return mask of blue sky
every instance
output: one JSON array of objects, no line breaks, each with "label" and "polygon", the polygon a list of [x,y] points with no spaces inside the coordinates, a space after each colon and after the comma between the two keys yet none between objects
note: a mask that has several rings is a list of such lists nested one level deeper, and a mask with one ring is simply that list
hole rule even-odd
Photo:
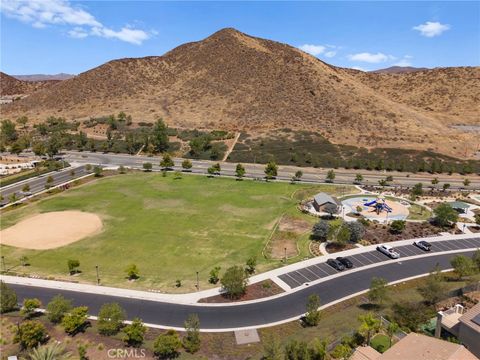
[{"label": "blue sky", "polygon": [[0,69],[8,74],[57,73],[62,72],[78,74],[116,58],[161,55],[182,43],[199,40],[224,27],[233,27],[248,34],[287,43],[302,49],[333,65],[371,70],[399,64],[420,67],[459,66],[480,66],[480,2],[360,2],[229,2],[92,1],[40,0],[29,1],[1,0],[1,42]]}]

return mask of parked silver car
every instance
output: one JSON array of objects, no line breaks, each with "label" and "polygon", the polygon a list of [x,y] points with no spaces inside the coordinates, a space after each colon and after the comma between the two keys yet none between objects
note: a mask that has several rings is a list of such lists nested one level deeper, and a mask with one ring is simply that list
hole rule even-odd
[{"label": "parked silver car", "polygon": [[379,245],[378,247],[377,245],[377,250],[383,253],[393,259],[398,259],[400,256],[401,255],[397,252],[396,252],[394,248],[388,245]]}]

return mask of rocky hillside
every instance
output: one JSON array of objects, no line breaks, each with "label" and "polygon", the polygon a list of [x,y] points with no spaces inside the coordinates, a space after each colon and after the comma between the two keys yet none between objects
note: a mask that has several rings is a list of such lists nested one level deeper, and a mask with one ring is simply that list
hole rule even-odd
[{"label": "rocky hillside", "polygon": [[13,95],[22,95],[29,94],[43,88],[49,87],[58,81],[53,80],[43,81],[23,81],[15,78],[0,71],[0,96]]},{"label": "rocky hillside", "polygon": [[458,144],[467,141],[470,135],[451,129],[450,124],[475,121],[472,115],[478,114],[480,68],[452,68],[393,75],[368,73],[331,66],[293,47],[281,43],[249,36],[232,29],[224,29],[201,41],[182,45],[162,56],[115,60],[76,76],[35,92],[20,101],[2,106],[2,117],[24,115],[39,120],[53,114],[71,119],[79,119],[125,111],[137,121],[151,121],[162,116],[169,124],[183,127],[214,128],[229,130],[243,130],[253,134],[262,134],[275,129],[286,128],[315,131],[324,135],[333,142],[371,147],[396,147],[432,150],[464,157],[465,149]]}]

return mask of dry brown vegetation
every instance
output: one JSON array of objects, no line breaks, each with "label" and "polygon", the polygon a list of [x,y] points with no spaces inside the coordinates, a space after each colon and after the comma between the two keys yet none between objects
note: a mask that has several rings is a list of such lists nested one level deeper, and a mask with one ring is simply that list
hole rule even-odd
[{"label": "dry brown vegetation", "polygon": [[25,81],[19,80],[0,71],[0,96],[11,95],[26,95],[34,92],[40,89],[48,87],[58,82],[59,81],[54,80],[34,81]]},{"label": "dry brown vegetation", "polygon": [[470,157],[474,152],[465,147],[475,136],[450,127],[455,123],[474,124],[479,119],[480,67],[466,67],[438,69],[399,74],[375,74],[331,66],[289,45],[249,36],[232,29],[224,29],[201,41],[182,45],[162,56],[115,60],[47,88],[41,89],[23,99],[2,107],[3,118],[27,115],[34,121],[40,121],[51,115],[79,119],[124,111],[132,115],[135,121],[152,121],[161,116],[171,125],[178,127],[217,128],[234,131],[240,130],[255,134],[267,133],[273,129],[288,128],[318,132],[333,142],[371,147],[395,147],[434,151],[459,157]]}]

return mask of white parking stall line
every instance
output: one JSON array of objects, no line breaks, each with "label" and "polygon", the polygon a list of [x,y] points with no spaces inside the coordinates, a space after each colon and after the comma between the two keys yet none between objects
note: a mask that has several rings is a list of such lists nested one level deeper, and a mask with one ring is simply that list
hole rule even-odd
[{"label": "white parking stall line", "polygon": [[456,249],[461,249],[466,248],[464,247],[466,246],[461,243],[459,243],[455,240],[454,239],[451,243],[452,246]]},{"label": "white parking stall line", "polygon": [[450,250],[456,250],[458,249],[454,244],[452,241],[447,241],[442,244]]},{"label": "white parking stall line", "polygon": [[404,246],[400,248],[397,248],[397,251],[401,251],[400,250],[404,252],[410,256],[414,256],[419,254],[415,252],[411,249],[408,247]]},{"label": "white parking stall line", "polygon": [[[288,278],[295,284],[297,285],[295,286],[299,286],[303,284],[291,276],[290,277],[289,273],[287,273],[282,275]],[[286,280],[285,282],[290,286],[291,286]]]},{"label": "white parking stall line", "polygon": [[468,244],[473,247],[478,247],[476,248],[480,247],[480,241],[477,239],[463,239],[463,241],[464,241]]},{"label": "white parking stall line", "polygon": [[384,261],[384,259],[382,258],[376,253],[372,251],[373,252],[368,252],[369,255],[374,257],[375,258],[379,261]]},{"label": "white parking stall line", "polygon": [[448,251],[452,250],[443,243],[441,242],[435,242],[433,246],[434,249],[438,249],[440,252],[443,251]]},{"label": "white parking stall line", "polygon": [[303,268],[303,270],[305,270],[312,274],[313,274],[314,278],[314,279],[318,279],[319,277],[319,275],[314,273],[314,272],[307,268]]},{"label": "white parking stall line", "polygon": [[366,266],[370,264],[366,263],[365,263],[358,257],[358,253],[357,255],[352,256],[351,259],[352,260],[355,262],[356,262],[360,263],[360,267]]},{"label": "white parking stall line", "polygon": [[320,267],[319,264],[315,264],[314,266],[328,276],[332,275],[330,274]]},{"label": "white parking stall line", "polygon": [[305,279],[306,279],[307,282],[311,282],[313,280],[308,279],[305,275],[302,274],[298,271],[293,272],[299,275]]},{"label": "white parking stall line", "polygon": [[363,257],[362,258],[367,260],[369,262],[366,264],[372,264],[375,262],[371,260],[362,254],[361,253],[356,255]]}]

